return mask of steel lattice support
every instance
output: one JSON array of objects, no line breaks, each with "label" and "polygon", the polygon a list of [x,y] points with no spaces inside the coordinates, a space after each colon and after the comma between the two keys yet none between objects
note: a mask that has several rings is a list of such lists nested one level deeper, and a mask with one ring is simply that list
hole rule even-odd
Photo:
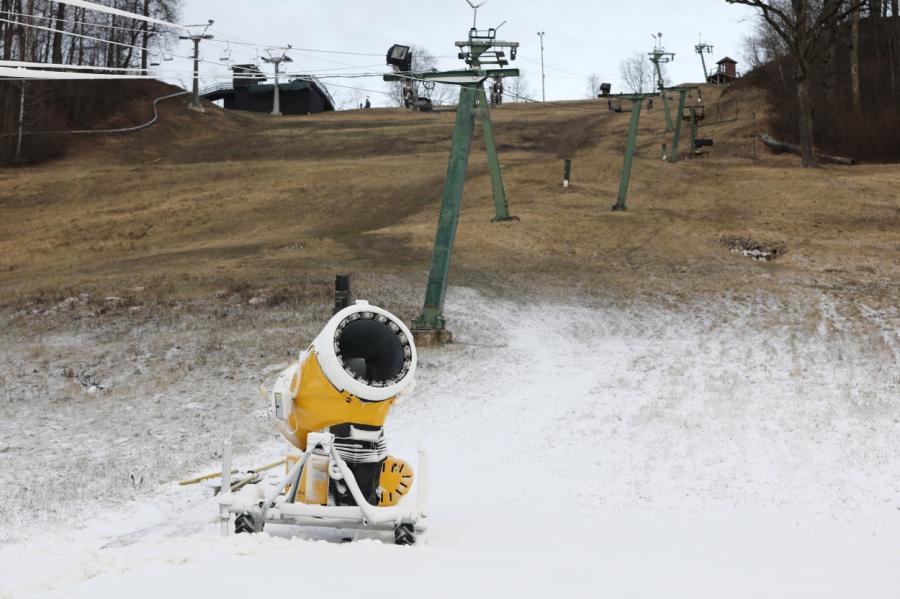
[{"label": "steel lattice support", "polygon": [[[496,40],[497,29],[479,30],[474,26],[469,33],[469,40],[454,43],[460,49],[459,58],[465,61],[469,69],[461,71],[428,72],[384,75],[385,82],[412,78],[428,82],[457,85],[461,88],[452,145],[423,310],[413,322],[413,332],[420,341],[443,343],[449,341],[450,335],[446,329],[443,309],[474,130],[476,117],[482,121],[495,207],[495,222],[518,220],[510,216],[487,95],[484,90],[484,82],[491,78],[502,83],[502,77],[519,77],[518,69],[505,69],[510,60],[515,60],[519,43]],[[408,47],[395,45],[388,54],[388,62],[392,65],[391,56],[408,51]],[[500,69],[484,70],[484,65],[497,65]]]},{"label": "steel lattice support", "polygon": [[691,143],[690,150],[694,154],[697,150],[697,143],[699,123],[697,108],[694,106],[690,106],[690,139]]},{"label": "steel lattice support", "polygon": [[629,98],[632,102],[632,111],[630,123],[624,163],[617,201],[613,207],[613,211],[626,211],[626,204],[627,194],[630,182],[630,178],[635,148],[640,117],[644,96],[638,96]]},{"label": "steel lattice support", "polygon": [[673,138],[672,149],[669,159],[669,163],[678,163],[678,154],[683,120],[683,116],[688,90],[686,89],[679,89],[679,100],[677,116]]},{"label": "steel lattice support", "polygon": [[498,222],[514,220],[509,214],[507,198],[503,181],[501,167],[497,150],[487,96],[483,88],[481,88],[478,95],[478,100],[480,107],[480,118],[482,123],[492,187],[493,197],[495,208],[495,217],[493,222]]},{"label": "steel lattice support", "polygon": [[444,329],[443,308],[464,187],[475,123],[475,105],[480,96],[484,95],[482,83],[462,86],[457,111],[452,145],[432,259],[424,306],[421,314],[413,322],[413,329],[438,330]]},{"label": "steel lattice support", "polygon": [[655,61],[654,63],[658,78],[658,88],[659,88],[662,101],[664,114],[666,122],[666,132],[672,132],[674,126],[669,104],[668,95],[667,91],[665,87],[661,67],[659,62]]}]

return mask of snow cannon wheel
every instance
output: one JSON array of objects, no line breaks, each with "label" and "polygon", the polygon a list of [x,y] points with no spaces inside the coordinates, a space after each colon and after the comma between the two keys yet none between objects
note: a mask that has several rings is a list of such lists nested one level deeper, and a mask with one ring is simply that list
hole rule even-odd
[{"label": "snow cannon wheel", "polygon": [[250,514],[238,514],[235,519],[235,534],[255,534],[263,531],[264,523],[257,523]]},{"label": "snow cannon wheel", "polygon": [[394,530],[395,544],[401,546],[408,546],[415,545],[416,541],[416,533],[413,524],[399,524]]}]

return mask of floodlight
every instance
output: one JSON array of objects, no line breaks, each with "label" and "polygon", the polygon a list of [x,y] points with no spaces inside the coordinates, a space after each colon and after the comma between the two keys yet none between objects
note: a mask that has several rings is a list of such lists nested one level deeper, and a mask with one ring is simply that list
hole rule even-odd
[{"label": "floodlight", "polygon": [[412,70],[412,54],[410,46],[398,45],[394,45],[388,50],[387,57],[387,64],[393,66],[398,70],[404,72],[408,72]]}]

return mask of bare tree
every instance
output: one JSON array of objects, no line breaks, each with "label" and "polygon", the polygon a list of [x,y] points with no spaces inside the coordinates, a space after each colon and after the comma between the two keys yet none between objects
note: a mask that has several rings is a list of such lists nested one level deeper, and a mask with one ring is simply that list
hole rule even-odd
[{"label": "bare tree", "polygon": [[586,91],[588,98],[596,99],[600,95],[601,91],[600,87],[602,82],[598,74],[591,74],[587,80]]},{"label": "bare tree", "polygon": [[[47,62],[121,68],[139,65],[144,69],[149,68],[149,55],[168,47],[175,33],[171,28],[124,16],[113,15],[46,0],[0,0],[0,32],[0,56],[6,60],[19,58],[34,62]],[[178,22],[181,0],[96,0],[101,4],[129,12],[171,22]]]},{"label": "bare tree", "polygon": [[758,9],[762,18],[783,41],[795,62],[794,79],[797,85],[797,96],[799,107],[799,134],[803,167],[815,167],[817,163],[814,146],[814,131],[812,101],[810,90],[810,77],[816,61],[821,59],[827,49],[826,45],[835,41],[830,32],[854,10],[865,4],[867,0],[725,0],[732,4],[741,4]]},{"label": "bare tree", "polygon": [[520,75],[511,79],[511,83],[507,85],[508,93],[513,102],[524,102],[533,101],[533,91],[529,81],[523,71]]},{"label": "bare tree", "polygon": [[771,62],[777,66],[780,79],[784,88],[788,88],[787,79],[784,68],[785,57],[789,54],[788,50],[782,39],[768,23],[761,17],[757,19],[753,33],[744,38],[744,59],[753,69]]},{"label": "bare tree", "polygon": [[619,66],[620,74],[625,84],[625,88],[631,93],[640,94],[644,93],[645,89],[650,90],[653,86],[653,79],[654,75],[651,65],[642,52],[636,52],[628,58],[622,61]]}]

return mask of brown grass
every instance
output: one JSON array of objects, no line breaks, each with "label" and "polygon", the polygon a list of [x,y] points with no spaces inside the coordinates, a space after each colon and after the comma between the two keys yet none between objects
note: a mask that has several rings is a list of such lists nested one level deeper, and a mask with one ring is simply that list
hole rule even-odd
[{"label": "brown grass", "polygon": [[[454,118],[453,114],[411,114],[397,110],[359,111],[277,119],[210,109],[205,115],[188,112],[180,99],[164,105],[161,126],[132,136],[85,140],[61,162],[19,169],[0,169],[0,302],[7,305],[86,292],[127,297],[136,286],[158,299],[212,297],[224,289],[277,305],[302,301],[311,288],[326,290],[335,272],[365,273],[367,277],[423,283],[429,264]],[[476,136],[454,258],[453,281],[492,289],[552,287],[607,290],[627,297],[640,292],[678,294],[821,286],[895,301],[899,276],[900,174],[895,166],[832,167],[802,171],[793,157],[762,155],[758,162],[751,161],[751,110],[763,121],[770,110],[759,92],[746,90],[726,96],[740,104],[740,119],[703,127],[701,135],[716,139],[711,158],[673,165],[659,161],[660,144],[668,142],[660,109],[643,116],[627,213],[613,213],[629,115],[608,113],[605,102],[504,106],[494,113],[511,210],[522,221],[491,225],[493,209],[481,135]],[[776,262],[762,264],[730,252],[719,243],[725,235],[782,243],[788,252]],[[573,188],[563,191],[561,156],[575,155]],[[721,91],[710,87],[705,98],[713,103]]]}]

